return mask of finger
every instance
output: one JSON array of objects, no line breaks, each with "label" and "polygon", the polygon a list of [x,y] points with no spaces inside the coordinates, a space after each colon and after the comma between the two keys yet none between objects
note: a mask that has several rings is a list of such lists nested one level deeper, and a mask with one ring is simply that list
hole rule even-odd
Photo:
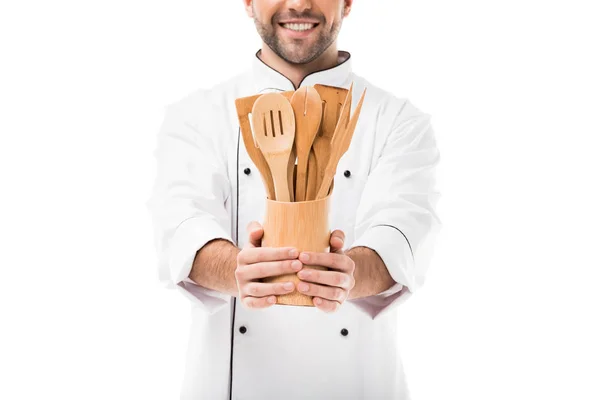
[{"label": "finger", "polygon": [[262,225],[256,221],[251,221],[247,226],[247,231],[249,239],[248,242],[248,247],[253,248],[261,246],[261,242],[264,231]]},{"label": "finger", "polygon": [[341,230],[336,230],[331,233],[330,240],[330,252],[333,253],[339,253],[343,247],[344,246],[345,236],[344,232]]},{"label": "finger", "polygon": [[346,300],[348,292],[342,288],[336,287],[325,286],[317,284],[304,282],[298,282],[297,287],[298,291],[303,294],[320,297],[324,299],[335,301],[342,303]]},{"label": "finger", "polygon": [[242,298],[242,304],[247,308],[252,309],[256,309],[267,308],[273,305],[276,301],[276,296],[261,297],[257,297],[247,296]]},{"label": "finger", "polygon": [[246,282],[263,278],[288,274],[293,274],[299,271],[302,267],[302,263],[297,260],[286,260],[284,261],[277,261],[263,262],[245,265],[242,266],[236,269],[235,275],[238,280],[242,282]]},{"label": "finger", "polygon": [[298,251],[291,247],[262,247],[258,248],[253,248],[245,249],[238,254],[238,263],[245,264],[252,264],[262,262],[277,261],[293,259],[296,259],[298,255]]},{"label": "finger", "polygon": [[343,254],[318,252],[301,252],[298,259],[305,265],[311,265],[327,267],[340,271],[350,273],[354,271],[354,263],[351,258]]},{"label": "finger", "polygon": [[332,301],[318,297],[314,297],[313,299],[313,303],[315,307],[327,313],[331,313],[336,312],[339,308],[341,304],[336,301]]},{"label": "finger", "polygon": [[351,290],[354,285],[354,278],[350,275],[345,273],[334,271],[322,271],[309,268],[304,268],[296,274],[302,280],[308,282],[312,282],[328,286],[337,287],[347,290]]},{"label": "finger", "polygon": [[293,282],[266,283],[256,282],[250,282],[242,287],[242,293],[249,296],[254,297],[266,297],[272,295],[280,295],[287,294],[295,290],[295,286]]}]

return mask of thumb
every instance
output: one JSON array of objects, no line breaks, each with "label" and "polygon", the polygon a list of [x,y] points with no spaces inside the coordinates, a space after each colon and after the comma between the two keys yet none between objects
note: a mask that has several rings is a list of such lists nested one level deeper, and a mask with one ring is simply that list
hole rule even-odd
[{"label": "thumb", "polygon": [[341,230],[335,230],[331,233],[330,238],[330,252],[333,253],[340,253],[344,245],[345,235],[343,231]]},{"label": "thumb", "polygon": [[252,221],[247,225],[248,239],[249,237],[248,243],[250,247],[261,247],[261,240],[264,233],[262,225],[256,221]]}]

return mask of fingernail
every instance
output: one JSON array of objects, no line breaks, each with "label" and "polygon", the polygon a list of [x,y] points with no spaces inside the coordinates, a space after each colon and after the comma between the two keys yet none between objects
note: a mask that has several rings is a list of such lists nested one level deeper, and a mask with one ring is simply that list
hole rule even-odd
[{"label": "fingernail", "polygon": [[308,285],[304,283],[300,283],[298,286],[298,287],[301,292],[305,292],[308,291]]},{"label": "fingernail", "polygon": [[296,257],[297,255],[297,250],[295,249],[293,249],[289,251],[289,256],[292,257]]},{"label": "fingernail", "polygon": [[305,270],[303,270],[298,273],[299,278],[308,278],[310,276],[310,272]]},{"label": "fingernail", "polygon": [[302,267],[302,263],[300,261],[296,260],[295,259],[292,263],[292,269],[297,271],[301,269]]},{"label": "fingernail", "polygon": [[283,285],[286,290],[289,290],[293,289],[294,285],[292,282],[288,282]]},{"label": "fingernail", "polygon": [[268,302],[272,304],[274,304],[276,302],[276,298],[274,296],[270,296],[272,297],[269,297]]},{"label": "fingernail", "polygon": [[322,302],[321,298],[317,298],[319,297],[315,298],[315,302],[317,305],[321,305],[322,303]]},{"label": "fingernail", "polygon": [[308,262],[309,261],[309,257],[308,254],[304,253],[301,253],[299,257],[300,261],[304,262]]}]

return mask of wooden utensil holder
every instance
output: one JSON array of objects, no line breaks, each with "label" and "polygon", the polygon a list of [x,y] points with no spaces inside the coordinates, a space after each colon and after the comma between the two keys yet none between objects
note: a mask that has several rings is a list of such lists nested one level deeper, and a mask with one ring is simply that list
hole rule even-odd
[{"label": "wooden utensil holder", "polygon": [[[331,194],[333,189],[333,184],[327,197],[318,200],[298,202],[283,202],[267,199],[265,217],[263,225],[264,233],[261,246],[266,247],[295,247],[298,251],[329,252],[330,229],[328,221]],[[303,306],[313,306],[312,297],[301,293],[296,290],[291,293],[277,296],[276,304]],[[274,277],[264,278],[263,282],[271,283],[292,281],[296,287],[300,279],[294,273]],[[327,267],[305,265],[304,268],[309,268],[327,271]]]}]

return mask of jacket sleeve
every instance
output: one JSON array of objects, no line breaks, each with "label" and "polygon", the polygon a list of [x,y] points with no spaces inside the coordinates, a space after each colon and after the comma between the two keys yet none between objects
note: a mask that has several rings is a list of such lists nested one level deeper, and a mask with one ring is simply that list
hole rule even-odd
[{"label": "jacket sleeve", "polygon": [[368,176],[357,211],[355,227],[355,240],[348,248],[363,246],[374,250],[382,259],[395,283],[391,288],[377,295],[349,301],[374,319],[403,302],[423,284],[433,251],[434,241],[441,227],[441,222],[434,210],[441,194],[436,191],[436,178],[435,171],[440,157],[430,120],[430,115],[422,113],[407,101],[396,117],[378,157]]},{"label": "jacket sleeve", "polygon": [[159,281],[167,288],[176,288],[195,304],[211,314],[227,304],[231,296],[198,285],[188,278],[197,251],[210,241],[219,238],[232,242],[230,216],[224,205],[231,191],[226,171],[225,158],[219,156],[215,142],[215,134],[210,127],[210,116],[206,117],[199,113],[210,114],[211,107],[205,96],[196,93],[166,107],[164,118],[158,134],[157,145],[154,153],[157,169],[152,193],[146,204],[152,218],[154,233],[154,244],[157,252]]}]

